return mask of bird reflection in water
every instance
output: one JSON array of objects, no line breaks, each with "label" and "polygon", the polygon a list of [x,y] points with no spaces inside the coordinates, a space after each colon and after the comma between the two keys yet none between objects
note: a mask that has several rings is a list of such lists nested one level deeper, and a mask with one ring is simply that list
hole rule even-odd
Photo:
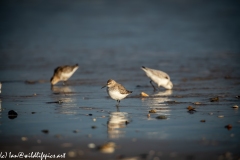
[{"label": "bird reflection in water", "polygon": [[73,93],[73,89],[67,86],[51,86],[51,90],[56,94],[64,94]]},{"label": "bird reflection in water", "polygon": [[[148,112],[151,110],[155,110],[156,112],[152,114],[150,112],[151,116],[146,119],[150,120],[153,120],[160,121],[162,120],[156,119],[156,117],[161,116],[166,116],[168,120],[169,119],[170,119],[171,112],[171,108],[170,107],[166,101],[171,101],[171,98],[168,97],[172,95],[172,90],[168,90],[164,91],[154,92],[155,93],[149,96],[151,97],[146,98],[142,98],[142,102],[147,106],[148,106],[147,111]],[[159,129],[158,126],[155,130],[147,132],[147,137],[151,139],[166,139],[169,135],[169,133],[165,130]],[[161,125],[161,123],[158,124]]]},{"label": "bird reflection in water", "polygon": [[61,103],[59,103],[60,107],[57,107],[56,110],[58,113],[65,114],[75,114],[78,112],[75,110],[77,105],[76,103],[77,101],[74,90],[70,87],[66,86],[51,86],[51,89],[54,94],[53,98],[53,102],[56,102],[61,101]]},{"label": "bird reflection in water", "polygon": [[170,115],[170,108],[166,103],[166,101],[171,101],[171,100],[168,96],[172,95],[172,90],[165,90],[167,91],[153,92],[155,93],[148,98],[142,98],[142,102],[146,104],[149,108],[151,111],[152,109],[156,110],[156,114],[166,115]]},{"label": "bird reflection in water", "polygon": [[108,130],[108,134],[109,138],[113,139],[117,139],[123,137],[124,137],[125,133],[125,131],[123,130],[121,130],[121,128],[125,128],[130,121],[129,121],[128,117],[128,113],[124,112],[116,111],[118,112],[111,112],[109,118],[108,123],[107,121]]}]

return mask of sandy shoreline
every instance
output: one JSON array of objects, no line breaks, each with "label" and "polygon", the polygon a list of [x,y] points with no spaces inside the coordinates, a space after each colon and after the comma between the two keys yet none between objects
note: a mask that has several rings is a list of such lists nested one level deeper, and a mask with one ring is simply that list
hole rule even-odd
[{"label": "sandy shoreline", "polygon": [[[38,152],[46,154],[56,154],[54,155],[66,153],[66,159],[71,159],[121,159],[135,157],[135,159],[152,159],[157,157],[160,159],[186,159],[190,158],[195,159],[201,159],[205,158],[218,159],[224,158],[229,159],[237,159],[239,155],[238,149],[239,145],[233,143],[227,148],[224,146],[230,142],[218,141],[205,140],[195,141],[186,141],[182,140],[170,141],[162,140],[140,139],[129,139],[113,140],[117,146],[114,153],[109,154],[105,154],[98,150],[97,147],[110,140],[107,139],[101,140],[100,139],[88,138],[77,137],[73,138],[52,138],[48,135],[44,136],[40,135],[39,136],[29,137],[26,141],[22,141],[19,137],[11,137],[12,140],[5,140],[0,144],[5,145],[1,147],[1,152],[6,153],[4,152],[15,154],[19,152],[23,152],[26,154],[33,152]],[[88,145],[93,142],[96,146],[96,148],[89,148]]]}]

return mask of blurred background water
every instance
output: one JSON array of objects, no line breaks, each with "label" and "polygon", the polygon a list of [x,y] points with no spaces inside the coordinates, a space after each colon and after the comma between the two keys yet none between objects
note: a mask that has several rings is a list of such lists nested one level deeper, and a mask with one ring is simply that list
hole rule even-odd
[{"label": "blurred background water", "polygon": [[[72,64],[79,63],[84,71],[91,74],[87,76],[92,78],[118,75],[124,76],[127,70],[139,69],[140,65],[144,65],[162,69],[169,72],[177,72],[176,69],[182,66],[189,68],[199,64],[199,67],[208,69],[215,66],[211,60],[212,58],[223,59],[220,64],[217,62],[220,67],[225,68],[225,66],[233,65],[233,61],[238,60],[239,44],[239,1],[187,1],[183,0],[179,1],[132,1],[128,2],[116,1],[70,1],[38,1],[1,1],[1,32],[0,46],[1,50],[0,68],[1,70],[1,80],[23,80],[31,78],[34,79],[50,77],[52,73],[52,68],[62,64]],[[207,62],[202,66],[201,61]],[[17,71],[27,71],[27,73]],[[112,70],[120,74],[115,74]],[[86,77],[83,73],[81,77]],[[188,62],[195,61],[195,63]]]},{"label": "blurred background water", "polygon": [[[239,63],[240,57],[240,31],[240,19],[239,1],[219,1],[159,0],[147,1],[143,0],[123,1],[89,0],[55,1],[38,0],[34,1],[26,0],[20,1],[14,0],[10,1],[2,0],[0,6],[0,80],[3,84],[0,96],[1,102],[0,134],[4,137],[15,136],[28,136],[43,135],[41,129],[48,129],[52,138],[58,134],[71,138],[76,137],[85,141],[85,136],[106,140],[112,139],[131,138],[162,140],[190,140],[194,141],[203,140],[204,144],[206,139],[228,142],[228,145],[220,145],[216,150],[223,147],[224,152],[227,147],[236,155],[240,140],[239,137],[229,135],[239,135],[239,112],[230,107],[235,104],[239,105],[239,100],[235,97],[240,94],[240,67]],[[163,70],[169,74],[174,85],[173,91],[166,91],[162,89],[158,92],[153,93],[149,80],[141,70],[142,66]],[[110,77],[125,86],[129,90],[134,93],[120,103],[120,112],[116,112],[115,101],[109,99],[105,90],[100,89]],[[67,86],[60,84],[51,88],[49,81],[56,66],[77,64],[81,67],[76,72],[70,79]],[[205,105],[196,106],[198,111],[192,115],[187,112],[186,107],[198,101]],[[154,114],[147,118],[149,109],[157,109],[157,115],[167,115],[167,120],[156,120]],[[14,119],[9,119],[6,114],[12,109],[18,112],[18,117]],[[221,101],[214,103],[209,102],[210,97],[219,96]],[[151,97],[142,99],[138,95],[143,91],[148,93]],[[223,127],[229,123],[233,124],[233,129],[229,132]],[[59,100],[63,100],[63,104],[49,103]],[[223,114],[226,118],[220,119],[216,116]],[[26,80],[38,83],[33,84],[25,83]],[[200,119],[207,119],[206,123],[200,123]],[[80,130],[79,134],[74,134],[72,130]],[[123,120],[129,121],[128,125],[124,125]],[[91,129],[93,125],[97,129]],[[0,141],[6,141],[2,137]],[[179,103],[168,103],[175,101]],[[113,122],[120,124],[109,124]],[[208,114],[213,113],[214,117]]]}]

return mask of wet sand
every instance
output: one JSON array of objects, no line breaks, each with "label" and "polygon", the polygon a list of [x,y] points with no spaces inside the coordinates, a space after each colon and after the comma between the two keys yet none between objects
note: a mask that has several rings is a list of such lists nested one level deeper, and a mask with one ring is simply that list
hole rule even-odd
[{"label": "wet sand", "polygon": [[[14,153],[23,152],[27,154],[33,152],[38,152],[58,154],[66,153],[66,159],[155,159],[239,159],[240,136],[240,124],[239,109],[232,109],[234,105],[240,105],[240,97],[239,32],[239,2],[199,1],[150,1],[113,2],[103,1],[74,1],[70,3],[63,1],[56,2],[38,1],[33,2],[29,1],[2,1],[0,7],[2,21],[0,35],[0,81],[2,85],[0,96],[0,152]],[[161,88],[155,93],[142,69],[141,66],[163,70],[169,74],[174,85],[173,91]],[[117,102],[109,98],[105,89],[100,89],[110,77],[134,92],[121,102],[118,110],[115,106]],[[80,67],[64,86],[61,82],[52,88],[49,82],[55,68],[60,65],[72,65],[78,63]],[[107,142],[114,142],[116,146],[114,152],[107,154],[102,152],[97,148]],[[7,116],[12,109],[16,112],[17,116]],[[141,92],[147,93],[150,97],[140,97]],[[218,101],[210,102],[213,97],[219,97]],[[196,109],[192,111],[187,111],[189,106]],[[158,116],[165,116],[167,119],[157,119]],[[157,111],[148,116],[150,110]],[[225,128],[229,124],[233,128]]]}]

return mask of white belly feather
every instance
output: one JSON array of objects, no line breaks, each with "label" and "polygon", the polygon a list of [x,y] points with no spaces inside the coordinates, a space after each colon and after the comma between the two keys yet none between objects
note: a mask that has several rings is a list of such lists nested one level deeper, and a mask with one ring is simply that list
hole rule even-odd
[{"label": "white belly feather", "polygon": [[116,100],[120,100],[125,98],[128,94],[122,94],[118,91],[113,90],[109,91],[107,88],[107,92],[112,99]]}]

